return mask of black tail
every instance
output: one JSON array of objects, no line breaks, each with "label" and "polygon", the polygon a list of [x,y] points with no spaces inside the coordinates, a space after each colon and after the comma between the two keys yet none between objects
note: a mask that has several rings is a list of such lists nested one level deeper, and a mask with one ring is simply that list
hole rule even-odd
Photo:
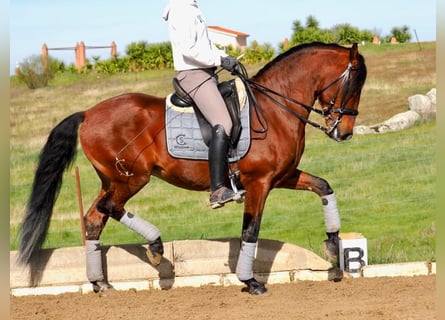
[{"label": "black tail", "polygon": [[71,115],[58,124],[51,132],[45,145],[40,154],[38,165],[36,170],[31,194],[27,204],[26,213],[20,231],[20,243],[18,263],[28,265],[36,257],[46,237],[54,205],[60,190],[64,171],[72,165],[76,154],[78,131],[80,125],[84,120],[84,113],[80,112]]}]

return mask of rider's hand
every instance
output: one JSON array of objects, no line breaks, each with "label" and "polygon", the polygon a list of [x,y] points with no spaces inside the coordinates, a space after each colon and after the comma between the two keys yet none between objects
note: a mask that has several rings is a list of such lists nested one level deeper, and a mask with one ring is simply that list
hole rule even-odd
[{"label": "rider's hand", "polygon": [[240,71],[239,70],[239,64],[237,59],[231,56],[227,56],[225,57],[221,57],[221,66],[222,68],[227,70],[232,73]]}]

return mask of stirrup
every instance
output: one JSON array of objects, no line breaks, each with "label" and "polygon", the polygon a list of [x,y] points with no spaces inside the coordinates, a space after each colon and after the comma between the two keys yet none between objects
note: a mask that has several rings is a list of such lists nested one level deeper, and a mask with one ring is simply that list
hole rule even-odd
[{"label": "stirrup", "polygon": [[238,189],[237,185],[236,187],[236,182],[231,178],[230,180],[233,192],[235,193],[234,200],[235,201],[238,203],[240,203],[244,202],[244,196],[246,192],[244,189]]},{"label": "stirrup", "polygon": [[246,192],[244,189],[238,189],[237,182],[238,180],[239,182],[239,172],[238,168],[234,171],[233,172],[229,164],[228,168],[229,170],[229,178],[232,189],[235,194],[234,200],[238,203],[240,203],[244,202],[244,196]]}]

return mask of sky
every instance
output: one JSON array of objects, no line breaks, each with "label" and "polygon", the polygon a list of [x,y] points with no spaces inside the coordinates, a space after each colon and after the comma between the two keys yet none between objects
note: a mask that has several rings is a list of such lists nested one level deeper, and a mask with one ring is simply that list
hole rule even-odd
[{"label": "sky", "polygon": [[[10,0],[10,75],[16,64],[33,55],[40,55],[43,43],[47,44],[48,48],[73,47],[82,40],[86,46],[109,46],[114,40],[119,55],[125,55],[125,47],[132,42],[144,41],[155,43],[168,41],[167,23],[161,17],[168,0],[129,0],[121,1],[99,0],[80,0],[72,1],[50,0]],[[305,26],[307,16],[312,15],[319,23],[319,27],[329,29],[338,24],[347,23],[362,30],[374,31],[381,36],[389,35],[393,27],[407,26],[413,37],[410,41],[417,41],[415,32],[420,42],[436,40],[436,1],[432,0],[417,1],[391,0],[360,1],[354,0],[278,0],[274,1],[256,0],[197,0],[208,25],[216,25],[249,34],[248,45],[255,39],[261,44],[268,43],[275,47],[286,38],[291,38],[293,22],[298,19]],[[74,62],[74,51],[49,51],[50,55],[69,64]],[[98,56],[102,59],[109,59],[110,49],[93,49],[86,52],[87,57]]]}]

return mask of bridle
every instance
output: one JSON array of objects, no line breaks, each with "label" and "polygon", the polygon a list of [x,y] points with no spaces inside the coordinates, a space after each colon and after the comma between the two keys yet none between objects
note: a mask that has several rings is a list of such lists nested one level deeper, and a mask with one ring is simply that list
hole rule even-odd
[{"label": "bridle", "polygon": [[[349,92],[351,79],[350,74],[351,70],[356,70],[349,61],[347,69],[338,77],[322,89],[317,92],[316,97],[322,105],[327,104],[321,98],[321,94],[333,85],[338,82],[340,82],[335,93],[333,97],[329,102],[327,110],[324,113],[321,109],[321,115],[329,118],[334,123],[328,128],[324,131],[329,135],[338,126],[341,121],[343,115],[357,116],[359,114],[358,110],[345,108],[346,98]],[[341,90],[343,90],[339,108],[334,108],[334,106]],[[338,113],[338,115],[335,119],[330,116],[334,113]]]},{"label": "bridle", "polygon": [[[252,80],[247,77],[245,72],[236,73],[246,85],[247,90],[248,89],[251,100],[255,106],[259,106],[253,94],[250,90],[251,88],[266,96],[278,106],[302,121],[320,130],[329,135],[334,131],[341,122],[343,115],[357,116],[359,112],[357,110],[345,108],[346,99],[349,92],[351,79],[351,71],[357,69],[349,62],[345,71],[331,82],[320,90],[317,91],[315,96],[319,101],[321,105],[328,105],[326,110],[316,108],[284,95]],[[288,107],[277,99],[277,97],[301,106],[310,112],[312,111],[320,115],[325,118],[330,118],[331,124],[327,127],[302,116]],[[329,103],[326,102],[321,99],[321,94],[338,82],[340,82],[334,95]],[[339,108],[334,108],[340,93],[342,92],[340,104]],[[332,117],[333,114],[339,114],[336,118]]]}]

